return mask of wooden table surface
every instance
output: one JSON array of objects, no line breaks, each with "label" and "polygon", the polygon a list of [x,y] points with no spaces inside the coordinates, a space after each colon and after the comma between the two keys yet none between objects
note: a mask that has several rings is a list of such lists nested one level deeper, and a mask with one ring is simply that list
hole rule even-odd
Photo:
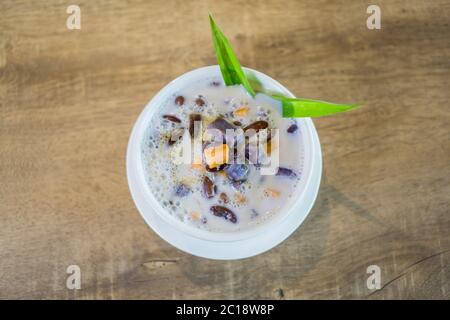
[{"label": "wooden table surface", "polygon": [[[377,1],[382,13],[382,30],[367,30],[367,1],[246,1],[77,1],[81,9],[81,30],[67,30],[66,25],[68,1],[2,0],[0,7],[0,298],[75,299],[235,298],[316,299],[357,299],[450,298],[450,1]],[[179,251],[158,237],[145,223],[136,209],[129,193],[125,171],[125,154],[130,131],[137,117],[151,97],[170,80],[192,69],[215,63],[207,15],[212,13],[233,44],[242,63],[276,78],[298,96],[364,104],[362,109],[350,113],[314,120],[321,140],[324,164],[322,184],[316,204],[305,222],[289,239],[271,251],[253,258],[226,262],[198,258]],[[81,290],[67,290],[66,285],[66,268],[74,263],[81,268]],[[377,264],[381,271],[381,290],[368,290],[366,268]]]}]

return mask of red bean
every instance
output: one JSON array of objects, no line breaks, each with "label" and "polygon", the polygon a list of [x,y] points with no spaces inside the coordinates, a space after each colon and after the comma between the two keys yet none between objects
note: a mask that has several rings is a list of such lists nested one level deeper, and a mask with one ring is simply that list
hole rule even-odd
[{"label": "red bean", "polygon": [[222,202],[226,204],[227,203],[229,202],[229,198],[226,193],[222,192],[221,194],[220,192],[219,198]]},{"label": "red bean", "polygon": [[195,102],[196,105],[201,107],[205,105],[206,104],[205,100],[200,97],[196,99]]},{"label": "red bean", "polygon": [[216,205],[211,207],[210,210],[215,216],[222,217],[229,221],[233,223],[236,223],[237,221],[237,217],[234,212],[229,209],[225,207]]},{"label": "red bean", "polygon": [[244,128],[244,131],[246,131],[250,129],[257,131],[268,128],[268,122],[261,120],[259,121],[257,121],[249,125]]},{"label": "red bean", "polygon": [[175,102],[178,106],[182,106],[184,103],[185,102],[185,98],[182,96],[177,96],[175,100]]},{"label": "red bean", "polygon": [[206,176],[205,176],[203,180],[203,193],[206,198],[212,198],[215,196],[217,189],[212,180]]},{"label": "red bean", "polygon": [[225,134],[227,129],[235,129],[235,127],[227,121],[221,117],[220,117],[216,119],[208,125],[208,129],[217,129],[221,131],[221,132]]},{"label": "red bean", "polygon": [[176,123],[181,123],[181,120],[175,116],[171,115],[164,115],[162,116],[163,118]]}]

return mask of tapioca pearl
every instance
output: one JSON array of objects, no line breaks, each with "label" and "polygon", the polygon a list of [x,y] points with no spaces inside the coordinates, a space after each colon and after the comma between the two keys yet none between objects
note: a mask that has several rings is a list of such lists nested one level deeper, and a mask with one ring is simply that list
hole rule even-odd
[{"label": "tapioca pearl", "polygon": [[231,105],[232,108],[237,108],[239,104],[239,102],[237,98],[233,98],[229,99],[229,100],[227,105]]}]

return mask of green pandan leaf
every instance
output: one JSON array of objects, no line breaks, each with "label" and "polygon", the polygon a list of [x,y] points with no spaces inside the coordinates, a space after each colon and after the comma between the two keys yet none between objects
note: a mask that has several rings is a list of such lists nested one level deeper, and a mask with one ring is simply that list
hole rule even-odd
[{"label": "green pandan leaf", "polygon": [[272,95],[272,97],[282,102],[282,107],[283,117],[290,117],[294,118],[301,117],[317,117],[330,115],[347,111],[360,107],[358,105],[342,104],[331,103],[322,101],[306,99],[290,98],[278,95]]},{"label": "green pandan leaf", "polygon": [[[234,85],[242,85],[253,98],[256,94],[241,66],[228,40],[218,27],[211,15],[209,15],[213,41],[218,63],[220,67],[224,81],[227,86]],[[271,94],[263,92],[282,102],[282,117],[317,117],[330,115],[351,110],[357,108],[357,105],[339,104],[307,99],[288,98],[278,94]]]},{"label": "green pandan leaf", "polygon": [[255,92],[251,86],[235,54],[234,53],[228,40],[221,31],[215,22],[211,15],[209,15],[212,34],[212,36],[217,58],[218,63],[220,67],[223,78],[227,86],[232,85],[237,85],[242,84],[251,96],[255,96]]}]

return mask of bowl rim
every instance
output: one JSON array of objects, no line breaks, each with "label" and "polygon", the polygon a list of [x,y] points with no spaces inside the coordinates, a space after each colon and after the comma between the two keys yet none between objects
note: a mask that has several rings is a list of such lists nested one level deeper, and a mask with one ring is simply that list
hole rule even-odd
[{"label": "bowl rim", "polygon": [[[244,240],[254,237],[270,230],[281,223],[294,212],[304,198],[307,191],[311,184],[311,179],[313,168],[312,160],[316,158],[317,146],[313,145],[316,141],[313,136],[317,136],[312,120],[308,118],[301,118],[306,127],[302,130],[304,147],[304,169],[302,173],[302,178],[307,175],[302,190],[297,189],[293,200],[285,210],[274,215],[269,221],[238,232],[214,232],[196,228],[185,223],[168,213],[154,197],[144,177],[144,169],[142,165],[141,150],[142,139],[149,122],[157,110],[156,106],[176,92],[176,87],[182,87],[181,83],[188,83],[195,78],[201,78],[214,77],[221,73],[218,65],[197,68],[185,73],[171,81],[156,93],[143,109],[135,123],[131,132],[127,150],[126,159],[127,175],[129,188],[136,206],[141,215],[150,227],[156,231],[146,218],[146,214],[156,213],[161,218],[177,230],[198,239],[215,242],[232,242]],[[263,73],[253,69],[243,67],[245,71],[253,74],[264,86],[269,84],[287,96],[295,97],[291,92],[277,81]],[[135,195],[136,191],[145,194],[144,203]],[[318,148],[320,153],[320,142]]]}]

